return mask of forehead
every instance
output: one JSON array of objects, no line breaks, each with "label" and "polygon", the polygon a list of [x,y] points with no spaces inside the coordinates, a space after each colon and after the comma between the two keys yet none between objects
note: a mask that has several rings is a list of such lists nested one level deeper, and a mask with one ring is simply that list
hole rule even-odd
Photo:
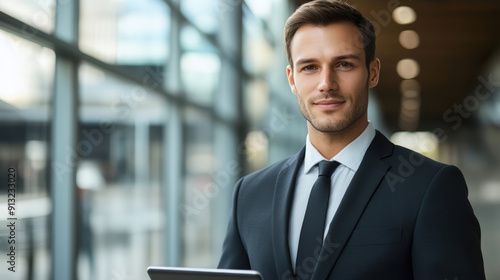
[{"label": "forehead", "polygon": [[364,59],[364,43],[363,38],[360,32],[352,22],[340,22],[324,26],[310,25],[311,24],[305,25],[299,28],[292,39],[290,47],[292,58],[294,62],[300,58],[308,57],[327,56],[332,57],[350,54],[354,54]]}]

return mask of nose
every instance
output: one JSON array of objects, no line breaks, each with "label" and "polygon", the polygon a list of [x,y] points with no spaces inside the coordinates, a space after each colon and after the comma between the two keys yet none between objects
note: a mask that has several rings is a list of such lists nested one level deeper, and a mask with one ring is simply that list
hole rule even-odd
[{"label": "nose", "polygon": [[336,80],[335,72],[330,69],[330,67],[323,67],[320,76],[320,78],[318,86],[318,90],[321,92],[329,92],[336,89],[338,85]]}]

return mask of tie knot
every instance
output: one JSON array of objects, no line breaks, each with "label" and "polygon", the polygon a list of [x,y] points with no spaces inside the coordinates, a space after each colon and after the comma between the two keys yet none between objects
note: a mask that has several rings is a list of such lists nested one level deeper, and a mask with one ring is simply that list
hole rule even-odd
[{"label": "tie knot", "polygon": [[330,177],[334,171],[339,165],[339,162],[335,161],[328,161],[324,160],[320,162],[319,163],[319,175],[317,176],[323,176]]}]

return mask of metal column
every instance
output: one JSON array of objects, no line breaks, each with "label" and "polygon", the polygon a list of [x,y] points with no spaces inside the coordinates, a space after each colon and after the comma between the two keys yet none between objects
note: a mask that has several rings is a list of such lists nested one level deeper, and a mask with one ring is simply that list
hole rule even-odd
[{"label": "metal column", "polygon": [[[78,110],[78,88],[77,63],[69,58],[58,55],[56,59],[52,117],[51,177],[52,215],[52,239],[51,243],[52,265],[52,279],[59,280],[76,279],[76,256],[77,252],[76,231],[76,168],[79,156],[82,152],[83,147],[78,147],[77,142]],[[71,44],[77,44],[78,34],[78,11],[79,1],[57,1],[55,36]]]}]

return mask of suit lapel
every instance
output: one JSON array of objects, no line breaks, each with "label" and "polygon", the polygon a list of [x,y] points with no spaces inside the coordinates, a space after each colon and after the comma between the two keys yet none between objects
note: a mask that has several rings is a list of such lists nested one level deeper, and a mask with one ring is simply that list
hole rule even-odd
[{"label": "suit lapel", "polygon": [[288,275],[293,275],[293,271],[291,261],[288,241],[289,219],[294,192],[297,172],[303,161],[305,153],[305,147],[297,154],[290,158],[277,176],[273,200],[273,221],[272,225],[274,254],[276,263],[276,267],[279,279],[285,278],[289,280]]},{"label": "suit lapel", "polygon": [[361,164],[351,182],[331,223],[330,228],[321,251],[317,267],[311,279],[327,279],[328,275],[331,271],[349,238],[370,199],[390,166],[381,159],[390,155],[393,149],[393,144],[386,139],[378,130],[377,133],[366,153]]}]

